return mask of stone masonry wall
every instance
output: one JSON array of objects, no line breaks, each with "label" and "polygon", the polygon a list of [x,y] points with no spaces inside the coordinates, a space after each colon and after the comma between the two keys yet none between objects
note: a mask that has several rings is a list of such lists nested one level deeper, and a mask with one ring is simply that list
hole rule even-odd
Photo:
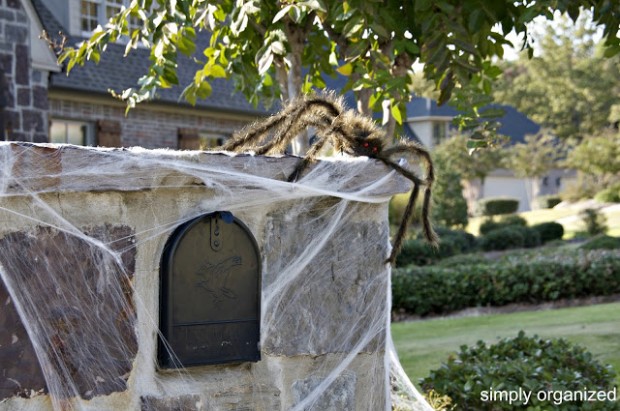
[{"label": "stone masonry wall", "polygon": [[8,92],[6,96],[7,105],[4,109],[5,113],[5,127],[8,132],[7,140],[35,142],[48,142],[48,122],[47,111],[49,106],[47,88],[49,73],[31,68],[29,22],[20,0],[0,0],[0,69],[4,71],[4,76],[8,83]]}]

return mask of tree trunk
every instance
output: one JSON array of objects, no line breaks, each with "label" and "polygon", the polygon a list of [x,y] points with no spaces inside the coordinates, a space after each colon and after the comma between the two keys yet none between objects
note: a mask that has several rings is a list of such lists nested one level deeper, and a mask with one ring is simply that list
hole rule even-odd
[{"label": "tree trunk", "polygon": [[[286,31],[290,48],[290,52],[287,54],[286,58],[290,66],[288,68],[284,62],[280,65],[282,69],[278,76],[278,80],[282,91],[282,99],[285,104],[295,99],[301,94],[302,82],[302,56],[305,38],[305,30],[293,24],[289,24]],[[306,130],[291,141],[291,149],[293,155],[304,156],[309,148],[309,137]]]}]

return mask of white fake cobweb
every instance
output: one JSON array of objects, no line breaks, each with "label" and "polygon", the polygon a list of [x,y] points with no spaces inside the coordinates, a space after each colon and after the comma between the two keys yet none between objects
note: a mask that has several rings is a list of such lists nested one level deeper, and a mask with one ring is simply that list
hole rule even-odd
[{"label": "white fake cobweb", "polygon": [[[160,150],[90,149],[67,146],[0,143],[0,298],[0,368],[0,410],[359,410],[402,409],[431,410],[402,371],[390,335],[390,268],[384,262],[390,250],[387,204],[391,195],[408,189],[406,181],[380,163],[363,158],[320,161],[297,183],[283,182],[298,160],[292,157],[274,158]],[[184,222],[215,211],[227,211],[244,222],[257,241],[261,256],[260,361],[162,370],[157,364],[161,254],[171,233]]]}]

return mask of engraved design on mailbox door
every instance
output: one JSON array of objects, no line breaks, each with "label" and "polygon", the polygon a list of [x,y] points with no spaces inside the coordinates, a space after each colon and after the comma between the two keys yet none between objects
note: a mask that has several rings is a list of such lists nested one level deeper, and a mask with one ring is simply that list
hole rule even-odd
[{"label": "engraved design on mailbox door", "polygon": [[258,361],[260,357],[258,349],[260,321],[260,258],[255,239],[245,225],[228,213],[217,213],[206,215],[191,221],[176,230],[169,241],[162,265],[162,306],[161,327],[165,338],[174,353],[173,357],[162,350],[165,344],[161,343],[159,355],[160,365],[170,367],[180,366],[172,360],[176,355],[183,366],[191,365],[245,361]]},{"label": "engraved design on mailbox door", "polygon": [[233,299],[237,299],[237,295],[234,290],[229,287],[229,280],[232,273],[231,268],[242,265],[242,256],[233,256],[214,264],[206,260],[196,273],[198,280],[196,286],[204,289],[212,297],[214,302],[221,302],[224,298]]}]

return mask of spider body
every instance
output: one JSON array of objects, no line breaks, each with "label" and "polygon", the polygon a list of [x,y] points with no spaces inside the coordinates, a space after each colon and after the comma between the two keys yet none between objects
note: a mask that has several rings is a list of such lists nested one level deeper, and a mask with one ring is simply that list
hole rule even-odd
[{"label": "spider body", "polygon": [[[422,186],[424,186],[422,213],[422,227],[425,238],[433,245],[437,245],[437,237],[429,222],[431,189],[434,178],[434,170],[430,155],[423,147],[413,142],[403,142],[391,147],[385,147],[386,136],[382,130],[378,128],[372,120],[353,111],[345,109],[341,99],[330,94],[320,96],[316,95],[303,97],[292,102],[286,106],[278,113],[266,119],[250,125],[234,135],[221,149],[231,151],[254,151],[256,155],[273,154],[282,154],[293,139],[303,131],[311,127],[316,131],[316,137],[305,156],[299,162],[287,180],[291,182],[298,180],[326,144],[330,143],[336,151],[353,156],[364,156],[378,160],[413,182],[413,189],[397,233],[394,238],[392,252],[385,262],[394,263],[406,234],[408,225],[414,210],[414,206]],[[426,172],[423,178],[393,160],[394,155],[405,156],[410,155],[418,158],[424,163]]]}]

